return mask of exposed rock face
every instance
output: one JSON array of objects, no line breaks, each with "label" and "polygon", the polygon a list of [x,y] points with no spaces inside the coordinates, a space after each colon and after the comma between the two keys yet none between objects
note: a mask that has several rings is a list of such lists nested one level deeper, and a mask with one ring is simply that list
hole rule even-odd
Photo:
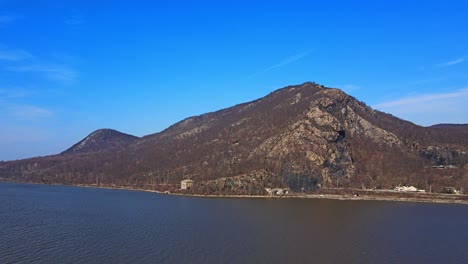
[{"label": "exposed rock face", "polygon": [[[468,161],[468,129],[464,126],[449,126],[424,128],[372,109],[338,89],[330,89],[314,83],[307,83],[280,89],[261,99],[211,113],[185,119],[162,132],[139,139],[113,131],[104,130],[92,134],[61,155],[0,164],[0,177],[12,180],[23,181],[65,183],[96,183],[155,188],[161,184],[175,185],[187,177],[195,180],[198,192],[253,193],[263,192],[265,187],[288,187],[295,191],[307,191],[322,187],[393,187],[399,184],[411,184],[424,189],[426,185],[455,186],[468,188],[468,174],[465,168]],[[455,165],[458,170],[450,170],[451,175],[437,176],[442,170],[427,172],[428,167],[439,165]]]},{"label": "exposed rock face", "polygon": [[438,146],[430,146],[420,150],[420,155],[424,158],[431,161],[431,165],[436,166],[444,165],[443,166],[456,164],[462,166],[468,162],[468,156],[467,152],[462,150],[444,147]]},{"label": "exposed rock face", "polygon": [[401,143],[398,137],[392,133],[376,126],[372,124],[358,115],[348,106],[346,108],[346,119],[345,126],[348,131],[353,135],[358,134],[362,134],[375,142],[379,143],[383,143],[390,146],[396,145],[400,145]]},{"label": "exposed rock face", "polygon": [[305,173],[314,177],[324,184],[332,184],[332,179],[349,178],[353,176],[355,170],[352,161],[351,151],[346,145],[344,139],[346,135],[340,120],[327,111],[332,111],[331,107],[335,104],[330,98],[320,98],[311,102],[309,108],[298,121],[291,125],[287,131],[268,139],[253,151],[258,156],[264,156],[273,161],[280,160],[285,167],[276,168],[280,171],[284,171],[285,169],[289,172],[300,173]]},{"label": "exposed rock face", "polygon": [[266,193],[265,188],[270,188],[282,186],[283,182],[275,175],[264,170],[254,171],[250,173],[232,177],[225,177],[214,180],[200,182],[191,188],[191,193],[208,194],[225,194],[248,195],[265,195]]}]

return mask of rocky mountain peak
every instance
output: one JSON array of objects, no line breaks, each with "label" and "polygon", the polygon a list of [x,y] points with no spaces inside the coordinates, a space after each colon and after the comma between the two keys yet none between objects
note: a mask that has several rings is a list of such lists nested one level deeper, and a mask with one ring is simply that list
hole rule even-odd
[{"label": "rocky mountain peak", "polygon": [[110,129],[100,129],[93,132],[86,137],[82,140],[65,151],[61,154],[84,153],[101,151],[116,148],[124,147],[128,145],[138,139],[138,137],[123,133],[116,130]]}]

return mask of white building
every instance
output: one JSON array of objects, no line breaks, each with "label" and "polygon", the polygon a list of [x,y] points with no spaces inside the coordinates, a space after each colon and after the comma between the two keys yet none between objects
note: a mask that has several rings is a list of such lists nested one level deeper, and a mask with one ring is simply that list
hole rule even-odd
[{"label": "white building", "polygon": [[401,192],[418,192],[418,189],[416,187],[412,186],[398,186],[393,190]]},{"label": "white building", "polygon": [[190,189],[194,182],[193,180],[189,179],[184,179],[186,180],[182,180],[181,183],[181,189],[184,190]]}]

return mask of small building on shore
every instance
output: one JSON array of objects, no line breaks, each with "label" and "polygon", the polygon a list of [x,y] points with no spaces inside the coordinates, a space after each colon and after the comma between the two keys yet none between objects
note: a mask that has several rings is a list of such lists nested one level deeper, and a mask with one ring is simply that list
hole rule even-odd
[{"label": "small building on shore", "polygon": [[412,186],[399,186],[395,187],[394,191],[403,192],[425,192],[425,190],[421,189],[417,189],[416,187]]},{"label": "small building on shore", "polygon": [[432,166],[432,168],[437,169],[454,169],[458,168],[454,165],[434,165],[436,166]]},{"label": "small building on shore", "polygon": [[275,195],[277,196],[288,195],[290,191],[289,188],[265,188],[265,191],[271,196]]},{"label": "small building on shore", "polygon": [[443,189],[443,193],[448,194],[460,194],[462,193],[459,189],[458,191],[455,187],[444,187]]},{"label": "small building on shore", "polygon": [[191,188],[194,182],[193,180],[189,179],[184,179],[186,180],[182,180],[181,183],[181,188],[182,190],[186,190]]}]

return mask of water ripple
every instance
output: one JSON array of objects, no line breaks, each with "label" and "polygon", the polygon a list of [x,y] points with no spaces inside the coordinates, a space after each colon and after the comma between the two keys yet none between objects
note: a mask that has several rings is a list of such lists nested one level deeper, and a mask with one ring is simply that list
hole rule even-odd
[{"label": "water ripple", "polygon": [[412,204],[408,203],[326,201],[322,200],[257,200],[235,199],[204,199],[158,195],[149,193],[65,187],[0,183],[0,263],[213,263],[300,263],[323,262],[333,263],[364,262],[382,263],[443,262],[448,261],[462,263],[468,259],[468,253],[465,247],[468,243],[468,209],[463,205]]}]

